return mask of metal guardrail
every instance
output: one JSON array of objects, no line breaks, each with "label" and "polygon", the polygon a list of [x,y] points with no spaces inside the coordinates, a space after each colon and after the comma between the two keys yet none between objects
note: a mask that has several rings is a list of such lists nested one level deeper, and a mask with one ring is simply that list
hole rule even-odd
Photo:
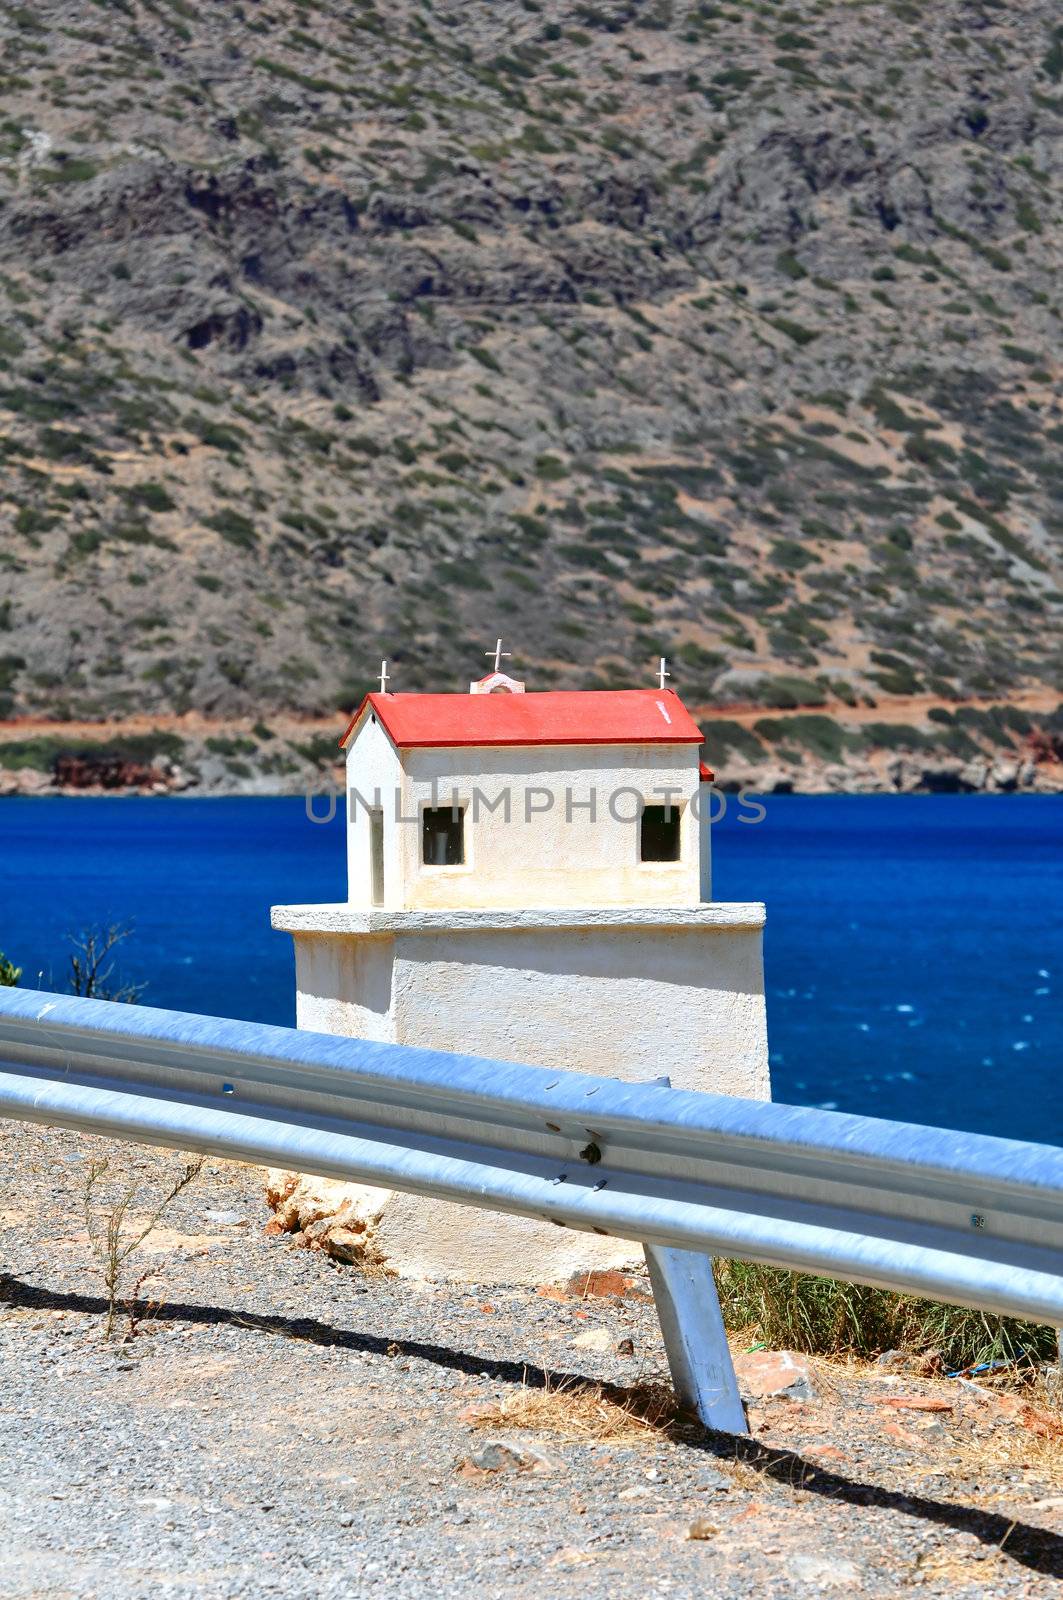
[{"label": "metal guardrail", "polygon": [[750,1259],[1063,1325],[1063,1150],[990,1137],[615,1080],[271,1026],[5,988],[0,991],[0,1115],[370,1183],[643,1243],[677,1392],[710,1426],[739,1432],[746,1428],[711,1277],[711,1254]]}]

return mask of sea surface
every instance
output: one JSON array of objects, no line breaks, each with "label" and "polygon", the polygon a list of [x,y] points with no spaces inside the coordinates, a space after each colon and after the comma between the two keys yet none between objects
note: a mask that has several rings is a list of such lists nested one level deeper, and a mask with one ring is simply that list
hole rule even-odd
[{"label": "sea surface", "polygon": [[[766,901],[768,916],[765,944],[773,1091],[776,1099],[1063,1145],[1063,796],[768,797],[759,824],[731,798],[726,817],[714,827],[714,894],[717,899]],[[279,1023],[295,1020],[291,940],[268,926],[271,903],[341,900],[345,897],[342,823],[311,823],[300,799],[103,799],[11,799],[0,802],[0,949],[24,968],[23,985],[66,989],[70,935],[83,927],[118,922],[134,928],[119,957],[123,976],[146,984],[143,1003]]]}]

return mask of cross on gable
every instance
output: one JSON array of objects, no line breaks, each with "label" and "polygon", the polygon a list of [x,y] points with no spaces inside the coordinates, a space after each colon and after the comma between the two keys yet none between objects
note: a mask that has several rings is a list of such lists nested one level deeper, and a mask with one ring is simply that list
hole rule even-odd
[{"label": "cross on gable", "polygon": [[501,659],[510,657],[512,653],[502,650],[502,639],[498,637],[494,649],[485,650],[483,654],[494,657],[494,665],[493,669],[495,673],[501,672]]}]

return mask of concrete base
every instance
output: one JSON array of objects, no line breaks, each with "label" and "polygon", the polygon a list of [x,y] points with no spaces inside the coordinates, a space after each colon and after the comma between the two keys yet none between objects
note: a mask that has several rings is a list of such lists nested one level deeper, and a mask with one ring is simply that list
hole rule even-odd
[{"label": "concrete base", "polygon": [[[527,911],[362,911],[343,905],[275,907],[272,926],[293,933],[296,958],[297,1024],[304,1028],[640,1081],[667,1074],[676,1087],[762,1098],[770,1097],[761,942],[765,910],[758,904],[709,904],[687,908],[539,909]],[[640,1247],[396,1194],[388,1204],[374,1239],[396,1270],[488,1282],[550,1282],[582,1269],[638,1261]]]}]

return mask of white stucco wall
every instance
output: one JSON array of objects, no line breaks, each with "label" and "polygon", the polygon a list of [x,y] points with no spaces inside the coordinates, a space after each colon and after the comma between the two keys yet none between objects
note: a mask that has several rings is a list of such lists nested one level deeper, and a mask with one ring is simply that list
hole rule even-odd
[{"label": "white stucco wall", "polygon": [[366,713],[347,755],[346,831],[347,836],[348,898],[352,904],[368,907],[371,903],[371,867],[369,806],[375,805],[378,796],[383,815],[384,849],[384,906],[399,906],[404,903],[401,875],[400,826],[396,821],[394,795],[402,783],[402,767],[398,753],[374,715]]},{"label": "white stucco wall", "polygon": [[[698,824],[698,754],[695,746],[674,745],[424,749],[396,752],[379,724],[366,715],[348,750],[348,895],[351,905],[370,905],[369,817],[357,796],[369,802],[379,790],[384,813],[385,861],[385,906],[408,909],[633,905],[697,905],[708,882],[709,827]],[[464,806],[465,862],[459,866],[424,865],[420,816],[427,805]],[[639,798],[650,805],[673,801],[680,810],[680,859],[676,863],[640,861]]]},{"label": "white stucco wall", "polygon": [[[293,932],[296,952],[298,1026],[639,1081],[667,1073],[677,1087],[763,1098],[770,1096],[761,948],[762,905],[579,910],[368,912],[342,906],[274,907],[273,926]],[[584,1265],[614,1264],[633,1258],[630,1245],[404,1196],[393,1197],[381,1226],[380,1242],[400,1271],[442,1273],[482,1281],[549,1282]]]}]

